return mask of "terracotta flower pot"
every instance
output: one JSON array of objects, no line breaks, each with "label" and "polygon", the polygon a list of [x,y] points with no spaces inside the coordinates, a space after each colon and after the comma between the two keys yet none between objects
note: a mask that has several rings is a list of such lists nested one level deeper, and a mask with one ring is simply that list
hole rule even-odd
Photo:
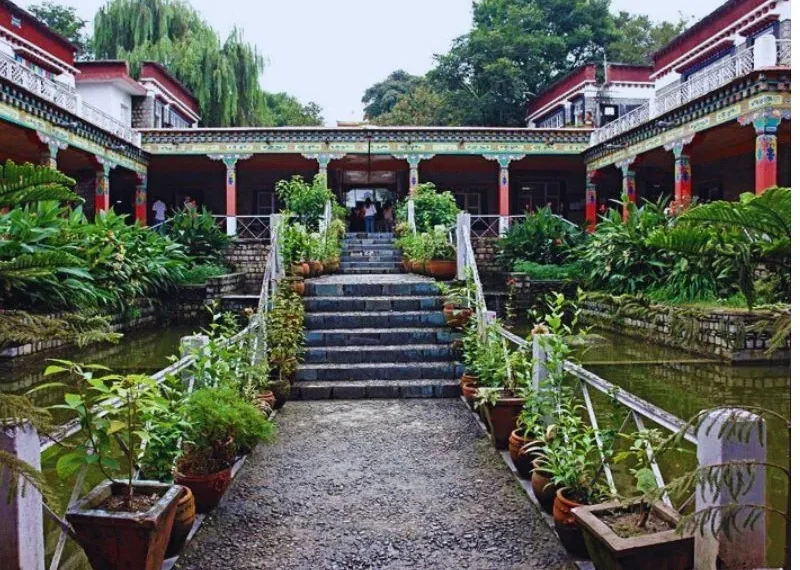
[{"label": "terracotta flower pot", "polygon": [[208,474],[192,475],[177,473],[175,479],[176,484],[182,485],[188,487],[192,492],[195,497],[196,509],[198,513],[206,513],[217,506],[232,480],[232,468],[228,467],[220,471]]},{"label": "terracotta flower pot", "polygon": [[465,398],[470,404],[474,401],[478,393],[478,389],[477,384],[473,382],[469,383],[465,383],[461,382],[461,390],[462,394]]},{"label": "terracotta flower pot", "polygon": [[464,372],[460,378],[460,382],[463,386],[463,384],[468,383],[477,384],[479,380],[479,377],[468,372]]},{"label": "terracotta flower pot", "polygon": [[521,413],[524,402],[523,398],[509,397],[499,398],[494,406],[487,406],[488,418],[491,432],[493,436],[496,449],[507,449],[509,439],[511,432],[515,429],[517,417]]},{"label": "terracotta flower pot", "polygon": [[323,273],[324,267],[322,262],[317,260],[312,262],[313,266],[313,270],[315,275],[319,275]]},{"label": "terracotta flower pot", "polygon": [[456,260],[442,260],[432,259],[425,264],[425,269],[428,274],[439,280],[452,280],[455,278],[457,271],[457,264]]},{"label": "terracotta flower pot", "polygon": [[160,494],[162,498],[146,512],[111,512],[98,508],[112,496],[118,496],[125,492],[126,484],[121,481],[105,481],[67,510],[66,519],[72,526],[92,568],[107,570],[159,570],[163,562],[181,491],[180,486],[151,481],[134,481],[134,494]]},{"label": "terracotta flower pot", "polygon": [[288,380],[276,380],[271,382],[270,383],[270,387],[275,399],[275,404],[273,407],[274,410],[280,410],[290,398],[291,385]]},{"label": "terracotta flower pot", "polygon": [[303,297],[305,290],[305,286],[303,278],[286,278],[291,281],[293,290],[299,295]]},{"label": "terracotta flower pot", "polygon": [[412,260],[410,263],[410,268],[412,273],[421,274],[423,271],[423,262],[418,260]]},{"label": "terracotta flower pot", "polygon": [[521,448],[527,444],[535,442],[533,438],[526,438],[521,435],[521,429],[515,429],[510,435],[508,447],[510,456],[521,477],[525,479],[531,478],[532,462],[534,458],[532,455],[521,452]]},{"label": "terracotta flower pot", "polygon": [[409,259],[405,256],[403,256],[401,262],[402,267],[405,272],[409,272],[411,267]]},{"label": "terracotta flower pot", "polygon": [[553,510],[553,515],[556,531],[564,547],[571,553],[582,558],[588,558],[589,554],[584,541],[582,532],[571,509],[582,505],[581,504],[569,498],[567,489],[561,488],[556,491],[556,495]]},{"label": "terracotta flower pot", "polygon": [[311,273],[311,269],[308,263],[303,261],[302,266],[302,270],[303,276],[308,277]]},{"label": "terracotta flower pot", "polygon": [[269,416],[275,408],[276,402],[277,400],[273,392],[269,390],[264,392],[256,395],[255,398],[260,408],[266,416]]},{"label": "terracotta flower pot", "polygon": [[[650,570],[691,570],[694,566],[694,537],[689,534],[678,534],[670,530],[623,538],[617,535],[612,528],[601,519],[601,515],[624,511],[630,512],[635,506],[623,506],[618,502],[613,501],[596,505],[576,507],[572,512],[582,530],[585,544],[596,570],[637,570],[643,568]],[[657,502],[652,508],[650,515],[665,522],[674,529],[681,516],[673,509]]]},{"label": "terracotta flower pot", "polygon": [[194,524],[196,516],[196,508],[194,496],[189,488],[182,486],[183,492],[178,502],[174,520],[167,548],[165,558],[171,558],[179,554]]},{"label": "terracotta flower pot", "polygon": [[304,274],[303,263],[298,263],[300,264],[293,264],[292,267],[292,273],[293,275],[302,277]]},{"label": "terracotta flower pot", "polygon": [[540,463],[535,459],[532,463],[531,485],[535,495],[544,512],[549,514],[553,514],[553,508],[556,494],[556,490],[554,486],[550,484],[551,480],[550,475],[539,470]]}]

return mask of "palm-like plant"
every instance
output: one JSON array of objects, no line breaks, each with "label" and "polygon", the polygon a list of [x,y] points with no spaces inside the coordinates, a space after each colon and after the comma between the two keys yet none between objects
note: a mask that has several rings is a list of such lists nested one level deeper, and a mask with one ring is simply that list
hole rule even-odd
[{"label": "palm-like plant", "polygon": [[19,166],[8,159],[4,165],[0,165],[0,208],[19,206],[35,202],[50,200],[72,202],[79,202],[83,200],[69,188],[75,186],[75,180],[56,170],[48,167],[35,165],[28,163]]}]

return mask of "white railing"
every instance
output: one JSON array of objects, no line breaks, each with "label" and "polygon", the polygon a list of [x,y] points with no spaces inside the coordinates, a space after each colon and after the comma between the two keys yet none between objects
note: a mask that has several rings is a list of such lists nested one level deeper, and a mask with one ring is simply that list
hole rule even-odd
[{"label": "white railing", "polygon": [[[264,273],[257,312],[251,319],[247,326],[236,334],[220,342],[218,346],[222,348],[233,344],[246,342],[248,334],[255,333],[252,342],[252,359],[254,363],[264,357],[267,352],[266,326],[271,308],[271,301],[277,291],[277,287],[284,274],[280,254],[280,242],[281,214],[272,214],[271,219],[271,247]],[[57,543],[49,568],[53,570],[58,570],[68,537],[77,540],[71,525],[44,503],[44,512],[59,528]],[[80,431],[80,420],[74,419],[60,426],[54,431],[40,437],[40,451],[45,451],[49,448],[66,440]],[[150,377],[159,384],[189,368],[196,362],[197,353],[190,353]],[[78,472],[68,504],[67,510],[75,504],[79,498],[87,472],[85,464]],[[108,401],[108,405],[118,407],[122,405],[122,401]],[[191,380],[187,388],[190,393],[194,385]]]},{"label": "white railing", "polygon": [[[496,215],[470,215],[470,221],[471,233],[473,238],[496,238],[501,236],[511,226],[524,220],[526,216],[525,214],[519,214],[517,215],[504,216]],[[555,215],[569,225],[578,228],[578,225],[561,216]]]},{"label": "white railing", "polygon": [[332,220],[332,205],[329,199],[326,203],[324,209],[323,214],[320,219],[319,228],[319,233],[323,236]]},{"label": "white railing", "polygon": [[270,237],[271,226],[270,223],[272,216],[268,215],[256,216],[251,215],[245,216],[235,216],[235,225],[230,225],[235,229],[233,233],[228,232],[228,226],[227,222],[230,217],[223,215],[215,215],[214,217],[222,230],[232,237],[236,237],[242,239],[266,239]]},{"label": "white railing", "polygon": [[0,77],[9,81],[21,87],[39,97],[65,110],[138,147],[141,147],[141,135],[129,126],[114,118],[86,102],[82,102],[74,88],[42,76],[5,54],[0,53]]},{"label": "white railing", "polygon": [[[648,102],[598,129],[591,134],[590,145],[602,143],[721,87],[738,77],[748,74],[754,70],[754,47],[750,47],[732,56],[726,58],[704,71],[692,76],[686,81],[656,93],[655,98],[652,102]],[[778,59],[780,63],[781,54],[790,51],[790,46],[781,47],[779,42]],[[788,44],[789,40],[779,40]],[[784,59],[791,56],[783,55]]]},{"label": "white railing", "polygon": [[777,51],[777,66],[791,67],[791,39],[780,39],[776,41]]},{"label": "white railing", "polygon": [[415,216],[415,205],[413,199],[409,198],[407,202],[407,221],[410,230],[413,235],[417,233],[416,221]]}]

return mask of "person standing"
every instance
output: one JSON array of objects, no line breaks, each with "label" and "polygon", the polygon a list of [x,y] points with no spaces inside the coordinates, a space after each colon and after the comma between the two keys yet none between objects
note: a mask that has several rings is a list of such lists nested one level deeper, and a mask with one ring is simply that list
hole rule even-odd
[{"label": "person standing", "polygon": [[364,218],[366,229],[364,230],[368,233],[375,233],[375,219],[377,212],[375,207],[370,198],[366,198],[364,205]]},{"label": "person standing", "polygon": [[383,219],[385,228],[384,229],[385,231],[390,233],[393,232],[394,224],[394,218],[393,207],[391,203],[387,203],[383,209]]},{"label": "person standing", "polygon": [[155,226],[158,226],[158,231],[163,234],[166,229],[165,225],[166,217],[167,206],[159,197],[153,204],[151,209],[154,213]]}]

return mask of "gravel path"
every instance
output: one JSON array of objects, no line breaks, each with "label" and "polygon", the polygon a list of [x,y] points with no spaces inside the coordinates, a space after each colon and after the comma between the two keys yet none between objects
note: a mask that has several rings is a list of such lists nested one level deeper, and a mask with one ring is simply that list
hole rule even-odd
[{"label": "gravel path", "polygon": [[244,569],[305,570],[385,569],[558,570],[573,568],[565,552],[459,400],[378,400],[354,401],[289,402],[279,414],[277,441],[259,447],[236,479],[221,506],[209,517],[176,566],[188,570]]}]

